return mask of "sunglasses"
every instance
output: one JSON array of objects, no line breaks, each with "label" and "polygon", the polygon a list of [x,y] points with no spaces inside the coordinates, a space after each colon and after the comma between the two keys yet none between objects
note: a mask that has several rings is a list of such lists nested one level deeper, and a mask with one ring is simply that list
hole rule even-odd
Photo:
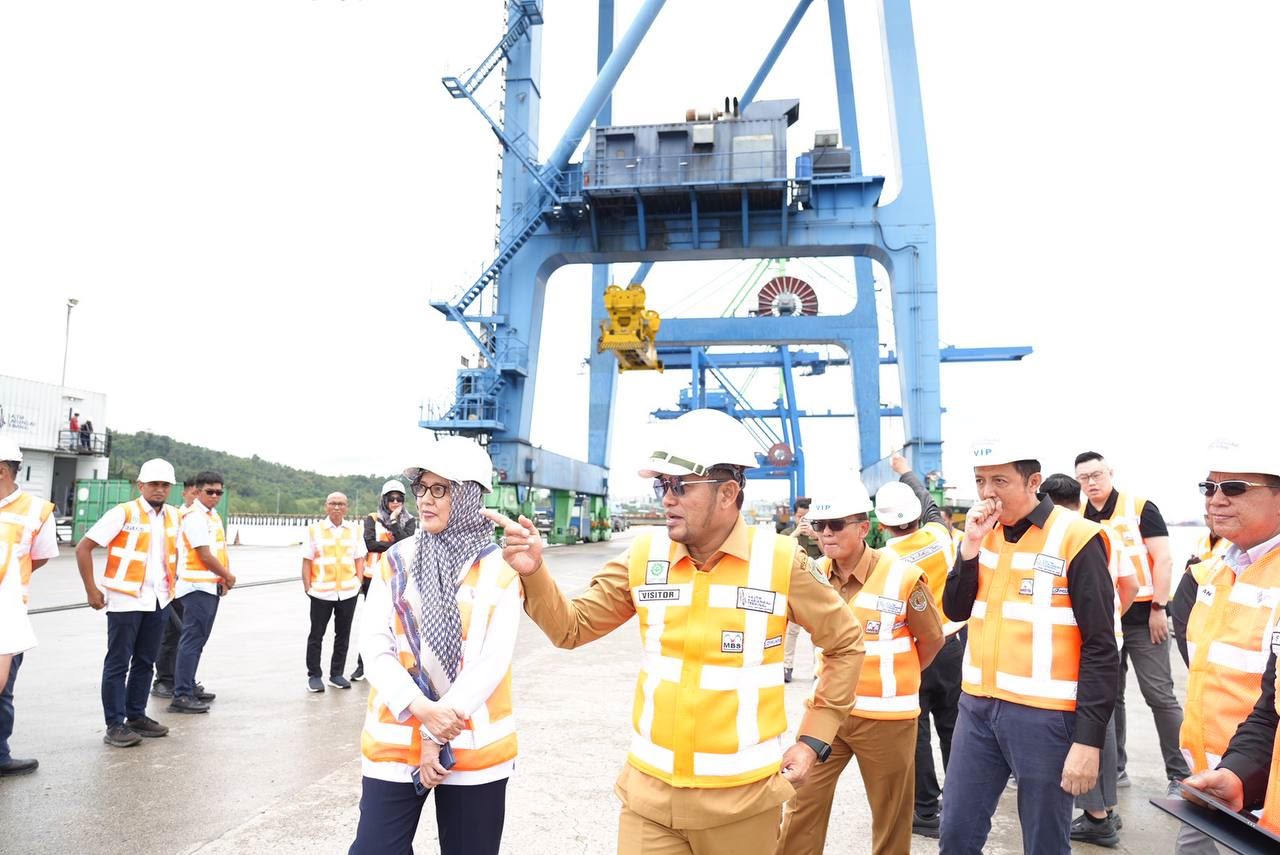
[{"label": "sunglasses", "polygon": [[404,498],[400,495],[388,495],[386,499],[387,503],[404,503]]},{"label": "sunglasses", "polygon": [[449,491],[449,485],[441,484],[436,484],[428,485],[421,482],[415,482],[410,488],[414,496],[420,498],[429,492],[433,498],[440,499],[446,496]]},{"label": "sunglasses", "polygon": [[1280,485],[1258,483],[1241,480],[1229,480],[1221,482],[1207,481],[1200,482],[1198,486],[1201,494],[1207,497],[1212,497],[1220,490],[1226,497],[1237,497],[1243,494],[1251,487],[1267,487],[1273,489],[1280,489]]},{"label": "sunglasses", "polygon": [[684,496],[688,485],[707,483],[725,483],[724,479],[712,479],[682,480],[666,478],[656,478],[653,483],[653,489],[656,497],[660,500],[669,492],[678,498]]},{"label": "sunglasses", "polygon": [[834,533],[838,533],[844,530],[847,525],[854,525],[867,521],[862,519],[834,519],[832,520],[810,520],[809,525],[815,532],[820,533],[828,529]]},{"label": "sunglasses", "polygon": [[220,489],[207,489],[207,488],[202,491],[207,495],[213,497],[219,497],[224,494],[224,490]]}]

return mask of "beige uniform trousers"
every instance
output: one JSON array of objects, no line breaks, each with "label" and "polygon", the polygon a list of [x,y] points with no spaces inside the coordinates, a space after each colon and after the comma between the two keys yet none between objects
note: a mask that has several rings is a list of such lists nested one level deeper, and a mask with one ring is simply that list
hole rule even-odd
[{"label": "beige uniform trousers", "polygon": [[768,855],[772,853],[778,839],[781,810],[776,807],[731,823],[703,829],[673,829],[652,821],[624,807],[619,819],[618,855]]},{"label": "beige uniform trousers", "polygon": [[[862,775],[872,816],[872,852],[876,855],[904,855],[910,851],[914,797],[914,768],[918,718],[903,720],[875,720],[851,715],[837,733],[827,762],[814,765],[806,782],[785,806],[781,833],[776,851],[777,855],[819,855],[823,852],[838,778],[854,756]],[[865,841],[840,841],[837,851],[865,851]]]}]

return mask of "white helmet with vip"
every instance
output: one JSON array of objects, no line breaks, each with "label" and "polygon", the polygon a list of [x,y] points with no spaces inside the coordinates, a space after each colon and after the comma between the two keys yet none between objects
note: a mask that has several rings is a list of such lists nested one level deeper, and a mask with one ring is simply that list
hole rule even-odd
[{"label": "white helmet with vip", "polygon": [[814,497],[807,519],[811,521],[843,519],[855,515],[868,513],[873,509],[871,499],[863,483],[854,476],[851,481],[840,488]]},{"label": "white helmet with vip", "polygon": [[747,429],[738,420],[719,410],[699,409],[690,411],[664,426],[661,436],[660,447],[653,451],[637,473],[642,477],[677,476],[703,476],[709,468],[718,464],[754,469],[760,465],[757,455],[759,447]]},{"label": "white helmet with vip", "polygon": [[919,520],[923,512],[921,501],[912,488],[907,484],[900,481],[894,481],[884,484],[877,492],[875,498],[875,510],[877,518],[882,524],[896,527],[908,525]]},{"label": "white helmet with vip", "polygon": [[1252,473],[1262,474],[1280,478],[1280,447],[1273,441],[1267,442],[1255,437],[1236,437],[1236,438],[1216,440],[1209,445],[1206,456],[1207,471],[1214,472],[1239,474]]},{"label": "white helmet with vip", "polygon": [[406,493],[406,489],[402,482],[396,479],[392,479],[385,482],[380,491],[380,496],[385,496],[389,493],[398,492],[402,494]]},{"label": "white helmet with vip", "polygon": [[[425,470],[454,482],[473,481],[480,485],[484,492],[491,492],[493,471],[492,461],[486,451],[474,440],[458,436],[445,436],[427,443],[416,456],[414,465],[405,469],[404,475],[413,483]],[[395,480],[387,484],[396,484],[396,489],[405,490]]]},{"label": "white helmet with vip", "polygon": [[12,438],[5,436],[0,436],[0,460],[21,462],[23,458],[22,450]]},{"label": "white helmet with vip", "polygon": [[141,465],[137,479],[139,483],[166,482],[172,485],[176,483],[176,476],[173,466],[168,462],[162,459],[157,458],[148,460]]},{"label": "white helmet with vip", "polygon": [[1025,460],[1040,460],[1040,452],[1021,439],[994,438],[974,442],[971,451],[971,463],[973,467],[1002,465]]}]

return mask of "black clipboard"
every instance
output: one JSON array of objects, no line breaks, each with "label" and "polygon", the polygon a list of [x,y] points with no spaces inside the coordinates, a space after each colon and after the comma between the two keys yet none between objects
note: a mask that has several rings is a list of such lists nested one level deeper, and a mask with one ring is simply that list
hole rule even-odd
[{"label": "black clipboard", "polygon": [[1183,783],[1179,788],[1201,800],[1209,807],[1193,803],[1180,798],[1150,799],[1152,805],[1235,851],[1249,855],[1269,855],[1280,850],[1280,837],[1261,826],[1253,814],[1234,811],[1229,806],[1212,796]]}]

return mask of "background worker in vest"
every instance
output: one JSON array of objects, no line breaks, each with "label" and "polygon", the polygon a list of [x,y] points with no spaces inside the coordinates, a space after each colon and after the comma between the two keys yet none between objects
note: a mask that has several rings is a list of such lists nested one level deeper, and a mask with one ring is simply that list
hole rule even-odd
[{"label": "background worker in vest", "polygon": [[1114,489],[1112,481],[1113,470],[1098,452],[1086,451],[1075,458],[1075,474],[1088,501],[1084,507],[1084,518],[1099,523],[1108,523],[1120,534],[1123,542],[1115,546],[1146,551],[1146,562],[1139,562],[1139,591],[1136,600],[1122,618],[1125,639],[1121,654],[1121,691],[1117,700],[1116,723],[1120,788],[1130,786],[1127,772],[1125,691],[1130,661],[1145,701],[1153,714],[1164,762],[1169,795],[1177,794],[1177,782],[1190,773],[1176,745],[1183,713],[1173,693],[1167,608],[1171,592],[1171,563],[1167,526],[1154,502]]},{"label": "background worker in vest", "polygon": [[[900,453],[891,456],[891,467],[899,476],[899,481],[886,483],[876,493],[875,506],[877,518],[887,537],[884,550],[922,569],[934,603],[940,603],[946,577],[955,559],[956,543],[942,513],[922,481]],[[960,692],[962,659],[965,639],[964,622],[943,621],[945,645],[923,670],[919,694],[921,711],[917,721],[918,732],[914,764],[915,798],[912,825],[914,833],[934,839],[939,835],[941,788],[938,783],[931,743],[930,715],[937,729],[944,771],[948,766]]]},{"label": "background worker in vest", "polygon": [[183,516],[178,579],[175,596],[182,601],[183,627],[175,668],[174,697],[167,708],[169,712],[192,714],[207,713],[213,693],[207,693],[209,700],[197,698],[196,672],[218,611],[220,597],[232,589],[236,581],[230,570],[223,523],[215,508],[225,491],[222,474],[206,469],[195,476],[195,500]]},{"label": "background worker in vest", "polygon": [[351,684],[344,676],[352,623],[364,573],[366,546],[355,525],[344,522],[349,500],[342,492],[333,492],[326,497],[325,506],[326,519],[308,526],[307,538],[302,545],[302,584],[310,603],[310,628],[306,647],[307,687],[309,692],[318,693],[325,691],[320,662],[324,635],[332,616],[334,623],[334,641],[329,671],[329,684],[339,689],[351,689]]},{"label": "background worker in vest", "polygon": [[[107,652],[104,658],[101,691],[106,731],[103,742],[116,748],[138,745],[144,737],[164,737],[170,729],[145,715],[153,671],[176,582],[180,522],[178,509],[164,503],[176,479],[172,465],[161,459],[151,459],[141,465],[137,480],[139,498],[113,507],[89,529],[76,548],[77,564],[89,605],[96,610],[107,609]],[[106,564],[100,588],[95,580],[93,550],[107,547]]]},{"label": "background worker in vest", "polygon": [[[403,484],[399,480],[391,479],[382,486],[378,509],[367,516],[364,522],[363,538],[367,552],[360,592],[366,599],[371,580],[377,574],[382,556],[395,543],[412,536],[416,528],[416,516],[405,507],[405,492]],[[364,679],[363,658],[358,654],[357,667],[350,678],[353,682]]]},{"label": "background worker in vest", "polygon": [[[1259,438],[1216,442],[1210,447],[1207,462],[1208,475],[1200,485],[1212,529],[1232,544],[1222,557],[1212,559],[1188,620],[1187,637],[1189,655],[1186,714],[1181,731],[1180,748],[1194,775],[1217,768],[1238,725],[1247,718],[1262,690],[1263,675],[1272,639],[1272,611],[1280,601],[1280,459],[1273,440]],[[1181,827],[1175,851],[1186,855],[1218,852],[1212,841],[1188,825]]]},{"label": "background worker in vest", "polygon": [[[416,466],[405,472],[417,501],[420,523],[418,534],[393,546],[371,584],[362,618],[360,647],[369,667],[370,697],[362,736],[363,772],[360,822],[350,855],[396,855],[409,852],[429,788],[433,788],[442,855],[498,855],[505,815],[505,793],[517,752],[511,689],[511,663],[520,621],[520,584],[493,541],[494,524],[481,513],[484,494],[492,489],[492,461],[476,442],[460,437],[445,437],[422,448]],[[448,769],[444,743],[449,742],[454,764]]]},{"label": "background worker in vest", "polygon": [[[155,679],[151,691],[152,696],[169,699],[173,697],[174,675],[178,645],[181,638],[183,622],[183,600],[175,597],[170,603],[166,613],[165,624],[158,654],[155,663]],[[182,484],[182,504],[179,510],[180,521],[195,500],[196,489],[194,477],[188,477]],[[215,694],[207,692],[198,681],[195,688],[195,697],[199,700],[207,702],[215,699]]]},{"label": "background worker in vest", "polygon": [[[1118,802],[1117,787],[1118,774],[1114,711],[1107,725],[1106,736],[1101,755],[1098,781],[1091,790],[1075,800],[1082,812],[1071,823],[1071,840],[1111,847],[1118,845],[1121,820],[1115,809]],[[1137,574],[1134,558],[1145,561],[1145,557],[1123,548],[1121,535],[1103,525],[1110,546],[1109,567],[1116,590],[1115,630],[1117,646],[1123,648],[1122,615],[1131,605],[1138,590]],[[1041,492],[1057,506],[1075,513],[1081,513],[1081,488],[1078,481],[1066,474],[1058,473],[1045,478]]]},{"label": "background worker in vest", "polygon": [[[819,559],[822,555],[822,551],[818,543],[816,535],[806,522],[812,500],[808,497],[798,497],[792,522],[779,533],[784,535],[794,537],[810,559]],[[798,624],[790,623],[788,627],[784,644],[784,682],[792,682],[796,650],[801,628]]]},{"label": "background worker in vest", "polygon": [[941,825],[940,852],[944,855],[980,853],[988,835],[994,810],[1012,772],[1018,781],[1017,796],[1024,851],[1038,855],[1068,854],[1073,800],[1095,786],[1106,729],[1118,689],[1119,664],[1114,631],[1114,587],[1108,565],[1108,548],[1101,527],[1036,496],[1041,483],[1040,464],[1032,450],[1006,441],[986,441],[972,447],[975,482],[980,501],[968,512],[961,549],[944,588],[943,611],[948,620],[968,620],[959,715],[952,745],[948,787]]},{"label": "background worker in vest", "polygon": [[1207,514],[1202,518],[1207,530],[1198,543],[1193,553],[1187,560],[1181,577],[1171,598],[1168,611],[1173,630],[1173,636],[1184,665],[1189,665],[1190,660],[1186,637],[1187,621],[1195,603],[1199,586],[1207,582],[1215,558],[1223,556],[1232,544],[1213,531]]},{"label": "background worker in vest", "polygon": [[914,769],[920,701],[921,672],[944,646],[943,626],[922,568],[896,557],[891,551],[878,552],[866,546],[872,503],[863,485],[856,480],[842,493],[817,500],[809,516],[825,557],[816,562],[863,628],[865,653],[852,712],[836,733],[828,762],[815,766],[808,781],[785,806],[777,855],[820,855],[824,850],[832,803],[840,773],[855,756],[872,814],[872,854],[881,855],[909,852],[915,787]]},{"label": "background worker in vest", "polygon": [[52,503],[39,500],[22,490],[17,483],[23,453],[13,439],[0,436],[0,557],[0,603],[9,602],[7,607],[0,608],[0,653],[8,659],[7,677],[0,685],[0,777],[30,773],[38,767],[37,759],[13,758],[8,744],[15,724],[14,691],[18,672],[26,650],[36,646],[27,615],[27,592],[32,573],[58,554],[56,532]]},{"label": "background worker in vest", "polygon": [[[581,596],[568,600],[543,562],[541,537],[527,517],[515,522],[488,510],[486,514],[505,529],[505,559],[521,576],[528,614],[556,646],[569,649],[594,641],[638,615],[644,650],[629,756],[614,788],[622,802],[618,841],[620,855],[681,853],[687,855],[772,855],[778,838],[781,805],[806,781],[814,764],[826,760],[832,740],[851,709],[863,652],[861,632],[846,606],[794,541],[764,527],[749,528],[740,512],[746,469],[758,466],[757,447],[745,427],[723,412],[696,409],[669,423],[661,445],[639,469],[640,476],[652,479],[665,513],[666,527],[638,535],[631,548],[604,566]],[[787,726],[783,692],[782,647],[788,620],[801,624],[824,651],[824,667],[794,744],[783,741]],[[725,728],[693,728],[692,721],[703,718],[736,722]],[[683,673],[696,675],[692,684],[682,680]],[[737,714],[754,707],[756,715]]]}]

